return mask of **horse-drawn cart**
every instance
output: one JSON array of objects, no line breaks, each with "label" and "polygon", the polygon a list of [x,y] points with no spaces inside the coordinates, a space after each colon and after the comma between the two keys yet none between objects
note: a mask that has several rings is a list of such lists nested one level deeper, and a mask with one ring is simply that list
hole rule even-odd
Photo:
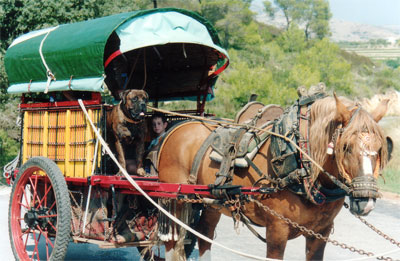
[{"label": "horse-drawn cart", "polygon": [[[159,244],[158,230],[168,230],[164,226],[174,226],[138,192],[124,176],[117,176],[114,164],[96,134],[96,130],[105,139],[111,130],[106,128],[107,112],[114,106],[105,102],[101,95],[106,86],[114,96],[113,101],[119,98],[118,94],[127,89],[143,89],[149,94],[149,100],[157,107],[158,102],[185,99],[197,101],[197,108],[187,113],[198,115],[204,114],[204,103],[213,97],[213,87],[218,77],[228,64],[228,55],[220,45],[215,29],[206,20],[194,13],[184,10],[168,8],[125,13],[73,24],[62,25],[29,33],[18,38],[13,42],[6,53],[5,62],[10,84],[7,92],[21,95],[21,146],[18,165],[12,172],[6,174],[8,182],[13,185],[9,211],[10,240],[15,257],[20,260],[37,259],[59,260],[64,257],[69,241],[96,243],[103,247],[137,246],[142,247]],[[133,174],[136,184],[151,197],[167,200],[190,195],[210,194],[208,186],[160,183],[157,177],[141,177]],[[116,234],[122,234],[126,242],[118,244],[115,240]],[[186,213],[185,222],[190,225],[192,216]],[[82,101],[85,112],[81,108],[78,99]],[[148,111],[146,121],[152,115]],[[170,118],[171,123],[178,118]]]},{"label": "horse-drawn cart", "polygon": [[[251,102],[240,111],[234,121],[204,118],[204,104],[213,97],[213,88],[218,76],[228,66],[228,55],[220,45],[216,32],[209,22],[192,12],[169,8],[127,13],[35,31],[17,38],[6,52],[5,63],[10,85],[8,93],[21,94],[21,148],[17,167],[6,174],[8,182],[13,184],[9,210],[9,227],[11,246],[16,259],[63,259],[71,237],[75,242],[94,243],[102,247],[134,246],[143,248],[165,242],[166,258],[175,260],[183,256],[183,245],[189,254],[195,242],[185,230],[201,222],[194,233],[199,239],[199,255],[208,258],[215,228],[222,213],[233,216],[236,225],[240,222],[266,227],[266,238],[256,235],[267,243],[267,257],[283,258],[286,241],[302,235],[306,237],[307,260],[322,259],[334,219],[342,207],[347,194],[350,198],[350,209],[353,214],[366,215],[372,210],[379,195],[376,180],[388,159],[390,145],[377,123],[385,115],[386,105],[384,101],[371,115],[350,99],[327,96],[323,85],[299,91],[300,98],[285,111],[279,106]],[[169,114],[170,128],[152,160],[156,174],[139,175],[143,169],[140,151],[131,146],[117,160],[113,153],[121,154],[121,143],[127,136],[125,129],[110,128],[108,122],[128,122],[134,125],[148,121],[151,114],[157,111],[158,102],[193,99],[197,105],[195,110]],[[107,104],[102,94],[106,86],[118,104]],[[155,108],[144,117],[144,103],[149,99]],[[135,90],[143,96],[127,96],[128,90]],[[202,209],[200,221],[197,214],[206,203],[215,207]],[[189,115],[197,120],[181,121]],[[149,135],[144,135],[144,143],[151,141]],[[111,132],[117,141],[109,139]],[[119,114],[113,112],[119,108]]]}]

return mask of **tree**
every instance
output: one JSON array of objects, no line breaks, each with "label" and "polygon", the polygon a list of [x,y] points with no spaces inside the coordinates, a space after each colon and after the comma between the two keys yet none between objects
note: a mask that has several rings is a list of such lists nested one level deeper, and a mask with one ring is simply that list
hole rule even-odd
[{"label": "tree", "polygon": [[143,9],[152,7],[152,0],[137,0],[133,2],[128,0],[117,0],[113,1],[101,0],[47,0],[36,1],[24,0],[6,0],[0,2],[0,22],[2,25],[0,28],[1,44],[1,48],[6,49],[13,39],[22,34],[35,30],[52,26],[91,19],[117,13]]},{"label": "tree", "polygon": [[[311,33],[313,33],[320,39],[324,38],[325,36],[329,35],[329,22],[331,15],[329,8],[329,4],[327,0],[274,0],[274,3],[278,10],[282,12],[285,18],[286,22],[286,30],[289,30],[290,26],[295,23],[304,27],[304,31],[306,36],[306,40],[310,38]],[[264,5],[268,15],[273,16],[277,10],[273,8],[270,1],[265,1]]]},{"label": "tree", "polygon": [[302,5],[304,5],[303,12],[301,15],[300,21],[304,23],[305,29],[306,40],[310,38],[310,32],[314,32],[318,39],[322,39],[330,34],[329,27],[329,21],[332,16],[329,9],[329,3],[324,0],[304,0]]},{"label": "tree", "polygon": [[254,13],[249,9],[251,1],[247,0],[202,0],[200,14],[210,21],[216,28],[221,39],[223,47],[227,48],[244,49],[250,46],[261,44],[262,40],[258,32],[258,27],[254,19]]}]

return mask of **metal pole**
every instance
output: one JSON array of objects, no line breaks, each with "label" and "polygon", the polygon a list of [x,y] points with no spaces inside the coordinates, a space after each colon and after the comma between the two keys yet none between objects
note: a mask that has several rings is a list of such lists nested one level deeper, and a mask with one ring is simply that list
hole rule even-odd
[{"label": "metal pole", "polygon": [[154,8],[157,8],[157,0],[153,0]]}]

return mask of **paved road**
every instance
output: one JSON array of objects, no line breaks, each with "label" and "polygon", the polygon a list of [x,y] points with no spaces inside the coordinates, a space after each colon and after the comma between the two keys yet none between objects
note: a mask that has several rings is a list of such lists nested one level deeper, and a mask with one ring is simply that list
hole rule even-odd
[{"label": "paved road", "polygon": [[[400,249],[387,241],[368,228],[353,216],[344,208],[340,213],[336,220],[334,233],[331,238],[355,247],[378,254],[385,254],[395,259],[400,259]],[[265,256],[265,245],[257,239],[244,227],[240,226],[240,235],[234,231],[231,219],[227,217],[223,217],[217,228],[216,241],[233,249],[259,256]],[[66,258],[68,260],[140,260],[139,255],[136,248],[110,249],[99,249],[97,246],[88,244],[78,244],[70,243]],[[400,242],[400,198],[395,198],[391,199],[382,199],[377,202],[376,208],[366,219],[384,232]],[[0,207],[3,211],[0,214],[0,232],[2,236],[0,239],[0,250],[1,260],[14,260],[8,236],[8,226],[7,222],[9,194],[9,188],[0,187]],[[365,258],[360,255],[330,244],[328,244],[325,255],[325,260],[377,260],[372,258]],[[305,240],[301,238],[289,241],[285,255],[286,260],[305,260]],[[212,250],[212,256],[213,260],[228,260],[237,261],[246,259],[221,248],[214,246]],[[190,260],[197,260],[199,251],[195,250]],[[265,233],[263,228],[256,228],[262,235]]]}]

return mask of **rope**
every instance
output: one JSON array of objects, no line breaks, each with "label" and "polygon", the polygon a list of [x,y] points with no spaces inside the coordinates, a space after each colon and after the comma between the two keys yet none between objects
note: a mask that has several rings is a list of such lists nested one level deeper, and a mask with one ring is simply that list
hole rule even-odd
[{"label": "rope", "polygon": [[124,176],[135,189],[140,193],[153,205],[160,211],[169,218],[182,227],[203,240],[211,244],[213,244],[227,250],[244,257],[250,258],[258,260],[274,260],[276,259],[271,259],[248,254],[232,249],[212,240],[196,231],[189,226],[179,220],[166,210],[159,205],[144,191],[142,189],[132,178],[127,172],[120,164],[97,129],[94,125],[88,114],[86,109],[81,99],[78,99],[78,102],[87,119],[100,142],[111,158],[115,163]]},{"label": "rope", "polygon": [[[87,199],[85,211],[84,222],[83,221],[82,234],[84,235],[85,230],[87,221],[88,210],[89,208],[90,199],[91,195],[92,186],[90,183],[89,187]],[[97,159],[98,147],[99,143],[99,139],[98,138],[96,139],[95,148],[93,162],[92,167],[92,171],[90,176],[93,176],[96,165]]]},{"label": "rope", "polygon": [[42,40],[39,47],[39,52],[42,62],[46,69],[47,82],[45,91],[43,92],[47,94],[48,92],[51,81],[53,80],[55,81],[56,79],[54,75],[47,64],[44,57],[42,50],[44,42],[47,38],[50,33],[51,32],[57,29],[60,26],[56,26],[47,32],[45,36]]}]

